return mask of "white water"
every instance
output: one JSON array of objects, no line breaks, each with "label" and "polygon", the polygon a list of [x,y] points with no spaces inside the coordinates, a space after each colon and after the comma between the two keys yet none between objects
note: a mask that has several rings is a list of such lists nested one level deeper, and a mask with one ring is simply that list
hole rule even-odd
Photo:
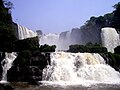
[{"label": "white water", "polygon": [[[14,61],[17,56],[16,57],[16,53],[12,52],[13,53],[5,53],[5,58],[1,63],[3,69],[2,76],[2,81],[1,79],[0,83],[7,83],[7,72],[12,66],[13,61]],[[18,25],[18,37],[19,39],[23,39],[35,37],[37,36],[37,33],[33,32],[32,30],[28,29],[25,27]]]},{"label": "white water", "polygon": [[65,37],[64,35],[65,38],[60,37],[62,38],[59,37],[59,41],[58,50],[68,50],[69,49],[69,45],[73,44],[72,43],[72,40],[70,38],[71,32],[69,31],[67,31]]},{"label": "white water", "polygon": [[5,53],[5,58],[1,63],[3,69],[2,76],[2,81],[1,79],[0,83],[7,83],[7,72],[12,66],[13,62],[17,56],[16,57],[16,53],[12,52],[14,53]]},{"label": "white water", "polygon": [[71,43],[70,37],[70,33],[72,32],[67,32],[65,38],[64,39],[60,39],[60,35],[58,34],[52,34],[50,33],[45,35],[41,35],[39,38],[39,41],[40,45],[48,44],[49,45],[56,45],[56,47],[57,45],[56,50],[68,50],[69,49],[70,41]]},{"label": "white water", "polygon": [[101,37],[103,46],[107,48],[108,50],[108,52],[110,52],[114,53],[114,48],[118,46],[119,44],[120,46],[119,40],[120,42],[119,35],[115,29],[113,28],[102,28],[101,33]]},{"label": "white water", "polygon": [[48,44],[49,45],[58,45],[59,41],[59,35],[57,34],[52,34],[50,33],[46,35],[42,35],[39,42],[40,42],[40,45]]},{"label": "white water", "polygon": [[18,25],[18,35],[19,39],[24,39],[34,37],[38,36],[36,35],[38,34],[29,29],[20,25]]},{"label": "white water", "polygon": [[98,54],[84,53],[72,53],[60,52],[56,52],[51,54],[51,65],[48,65],[43,71],[43,78],[42,76],[43,81],[42,81],[43,83],[54,84],[71,85],[75,85],[79,84],[86,85],[98,83],[110,83],[108,84],[118,83],[116,84],[120,83],[120,73],[114,70],[113,68],[106,64],[105,63],[104,59]]}]

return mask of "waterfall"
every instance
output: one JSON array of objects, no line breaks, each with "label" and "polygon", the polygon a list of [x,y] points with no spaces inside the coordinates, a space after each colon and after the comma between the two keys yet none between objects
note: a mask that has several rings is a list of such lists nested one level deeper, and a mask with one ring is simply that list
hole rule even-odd
[{"label": "waterfall", "polygon": [[68,50],[69,49],[70,41],[71,43],[70,36],[71,32],[68,31],[67,33],[66,31],[64,36],[60,36],[59,34],[52,34],[50,33],[45,35],[44,33],[44,35],[40,35],[39,40],[40,45],[48,44],[49,45],[56,45],[57,49],[56,47],[56,50]]},{"label": "waterfall", "polygon": [[118,46],[119,44],[120,46],[119,40],[120,42],[119,35],[115,29],[113,28],[102,28],[101,33],[101,37],[103,46],[107,48],[108,50],[108,52],[110,52],[114,53],[114,48]]},{"label": "waterfall", "polygon": [[38,34],[29,29],[20,25],[18,25],[18,35],[19,39],[24,39],[34,37],[38,36],[36,35]]},{"label": "waterfall", "polygon": [[7,81],[7,72],[12,66],[12,64],[16,57],[16,53],[12,52],[13,53],[5,53],[5,57],[1,63],[3,69],[2,76],[2,81],[1,79],[0,83],[6,83]]},{"label": "waterfall", "polygon": [[58,49],[61,50],[68,50],[69,48],[69,46],[71,43],[70,37],[71,33],[70,31],[65,31],[67,32],[62,32],[59,37],[59,45]]},{"label": "waterfall", "polygon": [[46,35],[42,35],[39,40],[40,45],[48,44],[49,45],[56,45],[58,48],[59,42],[59,35],[57,34],[52,34],[50,33]]},{"label": "waterfall", "polygon": [[99,54],[95,53],[76,53],[58,52],[53,52],[55,53],[51,53],[51,65],[48,65],[45,69],[44,67],[42,78],[43,81],[41,82],[53,82],[58,83],[62,82],[62,84],[65,83],[73,84],[77,84],[86,82],[90,82],[107,83],[120,83],[120,73],[116,71],[111,67],[105,63],[105,61]]},{"label": "waterfall", "polygon": [[58,45],[59,37],[60,36],[56,34],[52,34],[50,33],[46,35],[42,35],[40,39],[40,44],[45,45],[43,44],[54,45]]}]

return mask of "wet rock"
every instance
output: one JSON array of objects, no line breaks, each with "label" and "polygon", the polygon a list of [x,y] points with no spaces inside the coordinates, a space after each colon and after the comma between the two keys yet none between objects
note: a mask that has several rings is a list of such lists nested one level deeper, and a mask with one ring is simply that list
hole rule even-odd
[{"label": "wet rock", "polygon": [[17,82],[21,81],[24,82],[28,82],[32,84],[37,84],[37,82],[42,80],[42,73],[43,69],[47,66],[46,65],[50,64],[50,53],[42,53],[38,51],[34,52],[32,52],[30,57],[28,58],[30,59],[25,58],[20,60],[21,59],[16,59],[12,67],[8,72],[8,81],[13,82]]},{"label": "wet rock", "polygon": [[0,84],[0,90],[14,90],[10,84]]}]

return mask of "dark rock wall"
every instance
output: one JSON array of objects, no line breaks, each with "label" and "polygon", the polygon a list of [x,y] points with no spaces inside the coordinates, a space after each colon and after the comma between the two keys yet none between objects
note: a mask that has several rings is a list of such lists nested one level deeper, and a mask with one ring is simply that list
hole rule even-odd
[{"label": "dark rock wall", "polygon": [[61,33],[59,39],[61,43],[66,44],[68,41],[70,45],[75,45],[76,44],[80,45],[84,45],[89,42],[93,43],[94,45],[96,43],[101,44],[101,30],[99,30],[95,28],[88,28],[82,27],[80,28],[73,28],[71,31],[69,39],[66,38],[68,38],[67,35],[68,31],[64,32]]},{"label": "dark rock wall", "polygon": [[72,45],[77,44],[83,44],[82,41],[82,37],[81,39],[82,34],[81,30],[78,28],[73,28],[70,35],[70,38]]},{"label": "dark rock wall", "polygon": [[18,30],[18,25],[17,24],[13,22],[13,24],[12,22],[14,32],[16,37],[19,39]]},{"label": "dark rock wall", "polygon": [[82,26],[79,30],[79,28],[73,28],[71,32],[71,40],[73,44],[79,44],[84,45],[89,42],[94,43],[102,44],[101,43],[101,31],[99,30],[94,29],[92,28],[93,29],[89,28],[82,28]]},{"label": "dark rock wall", "polygon": [[119,54],[107,53],[101,53],[100,55],[103,57],[106,62],[106,64],[110,65],[112,67],[116,70],[120,72],[120,55]]},{"label": "dark rock wall", "polygon": [[25,82],[29,82],[33,83],[34,81],[38,81],[42,80],[42,73],[43,69],[47,66],[46,65],[50,64],[50,53],[42,53],[38,51],[37,51],[33,53],[32,54],[30,58],[30,60],[25,61],[25,63],[21,64],[19,63],[23,61],[19,61],[19,59],[17,59],[15,60],[13,65],[11,69],[8,71],[8,76],[7,74],[8,80],[8,81],[12,82],[13,81],[17,81],[15,82],[20,81]]}]

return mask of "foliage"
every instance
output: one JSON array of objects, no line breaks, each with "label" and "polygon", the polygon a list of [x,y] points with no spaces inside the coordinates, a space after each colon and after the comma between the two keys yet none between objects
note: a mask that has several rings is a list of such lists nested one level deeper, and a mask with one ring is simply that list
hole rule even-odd
[{"label": "foliage", "polygon": [[96,53],[102,53],[107,52],[107,48],[100,46],[102,45],[97,44],[93,44],[89,42],[90,43],[88,43],[85,45],[73,45],[69,46],[69,48],[68,52],[74,52],[75,53],[80,52],[85,53],[83,52]]},{"label": "foliage", "polygon": [[106,27],[112,26],[111,25],[112,20],[113,16],[113,13],[107,13],[109,14],[105,14],[104,16],[95,17],[93,16],[89,19],[91,20],[88,20],[85,24],[86,27],[90,28],[91,26],[95,28],[97,30],[101,30],[101,28]]},{"label": "foliage", "polygon": [[82,53],[88,51],[86,50],[87,48],[83,45],[70,45],[69,48],[68,52],[73,52],[74,53],[81,52]]},{"label": "foliage", "polygon": [[54,52],[56,47],[55,45],[50,46],[46,44],[45,45],[41,45],[39,49],[41,52]]},{"label": "foliage", "polygon": [[8,0],[5,0],[3,1],[6,8],[11,10],[13,7],[13,3]]},{"label": "foliage", "polygon": [[12,25],[12,21],[11,14],[9,14],[8,9],[4,7],[3,3],[4,2],[0,0],[0,51],[4,51],[11,52],[14,50],[15,43],[14,43],[17,39],[15,35],[14,30]]},{"label": "foliage", "polygon": [[38,37],[32,37],[34,38],[29,38],[21,40],[16,41],[15,48],[16,46],[15,50],[18,52],[22,51],[27,50],[33,51],[38,49],[39,47],[39,42]]},{"label": "foliage", "polygon": [[113,6],[115,10],[111,13],[108,13],[103,16],[95,17],[93,16],[89,19],[91,20],[88,20],[85,24],[85,26],[89,26],[93,25],[98,26],[95,28],[109,27],[113,27],[119,30],[120,30],[120,2],[119,2]]},{"label": "foliage", "polygon": [[94,46],[90,48],[90,53],[103,53],[107,52],[107,48],[103,47]]},{"label": "foliage", "polygon": [[120,54],[120,46],[117,46],[114,50],[114,51],[116,54]]},{"label": "foliage", "polygon": [[114,16],[113,14],[112,26],[118,30],[119,32],[120,30],[120,2],[119,2],[113,6],[115,9],[113,12]]},{"label": "foliage", "polygon": [[119,2],[113,6],[115,9],[112,13],[108,13],[103,16],[95,17],[93,16],[89,19],[91,20],[86,21],[85,26],[84,24],[84,28],[88,28],[89,29],[93,28],[93,30],[98,30],[98,31],[102,29],[100,28],[107,27],[113,27],[117,29],[119,32],[120,30],[120,2]]},{"label": "foliage", "polygon": [[109,62],[110,65],[114,67],[119,67],[120,63],[120,55],[118,54],[108,53],[108,58],[112,59],[111,60],[111,62]]},{"label": "foliage", "polygon": [[[120,2],[118,2],[118,3],[114,5],[115,10],[113,12],[105,14],[106,15],[95,17],[96,16],[92,16],[89,20],[87,20],[83,26],[81,26],[78,33],[79,33],[77,37],[78,37],[80,33],[81,35],[80,40],[82,40],[81,42],[77,40],[80,44],[83,43],[81,44],[86,44],[88,42],[96,43],[96,42],[100,44],[101,44],[101,38],[100,40],[101,36],[100,32],[101,34],[101,29],[105,27],[112,27],[116,29],[118,31],[120,31]],[[71,35],[74,36],[74,34]]]}]

